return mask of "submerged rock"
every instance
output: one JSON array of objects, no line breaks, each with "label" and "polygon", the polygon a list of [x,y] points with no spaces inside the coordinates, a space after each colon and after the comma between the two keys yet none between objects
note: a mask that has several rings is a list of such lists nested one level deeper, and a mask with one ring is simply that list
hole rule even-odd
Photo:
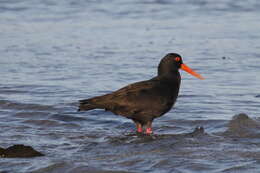
[{"label": "submerged rock", "polygon": [[260,137],[260,124],[256,121],[250,118],[247,114],[244,113],[240,113],[240,114],[233,116],[232,120],[230,121],[228,125],[228,129],[224,132],[224,135],[234,136],[241,137]]},{"label": "submerged rock", "polygon": [[14,145],[5,149],[0,147],[0,157],[5,158],[25,158],[34,157],[43,156],[45,155],[35,150],[30,146],[27,146],[19,144],[20,145]]},{"label": "submerged rock", "polygon": [[200,126],[202,127],[196,127],[193,132],[187,134],[187,135],[192,137],[204,135],[206,134],[204,128],[205,127]]}]

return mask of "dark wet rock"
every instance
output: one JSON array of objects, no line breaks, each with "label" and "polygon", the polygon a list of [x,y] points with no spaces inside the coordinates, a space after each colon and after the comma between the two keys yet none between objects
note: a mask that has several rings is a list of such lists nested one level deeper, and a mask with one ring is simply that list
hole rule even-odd
[{"label": "dark wet rock", "polygon": [[193,132],[187,134],[187,136],[195,137],[198,136],[205,135],[204,128],[202,127],[196,127]]},{"label": "dark wet rock", "polygon": [[259,98],[260,96],[260,94],[259,94],[254,97]]},{"label": "dark wet rock", "polygon": [[224,56],[222,58],[223,60],[232,59],[230,57]]},{"label": "dark wet rock", "polygon": [[10,173],[6,171],[1,171],[0,169],[0,173]]},{"label": "dark wet rock", "polygon": [[44,156],[43,154],[35,150],[30,146],[27,146],[19,144],[18,145],[14,145],[5,149],[0,147],[0,157],[5,158],[26,158],[33,157]]},{"label": "dark wet rock", "polygon": [[224,132],[224,135],[240,137],[260,137],[260,124],[256,121],[250,118],[247,114],[243,113],[241,113],[239,114],[234,116],[228,125],[228,129]]}]

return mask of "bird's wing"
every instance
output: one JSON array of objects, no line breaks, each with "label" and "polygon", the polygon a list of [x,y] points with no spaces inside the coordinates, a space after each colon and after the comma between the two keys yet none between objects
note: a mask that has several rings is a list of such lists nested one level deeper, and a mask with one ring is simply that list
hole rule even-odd
[{"label": "bird's wing", "polygon": [[146,111],[146,115],[151,110],[150,114],[160,114],[161,110],[160,105],[164,105],[167,104],[165,99],[159,94],[161,94],[160,89],[158,83],[160,82],[157,80],[149,80],[147,81],[143,81],[131,84],[116,91],[110,94],[103,96],[102,101],[101,101],[105,108],[106,109],[118,114],[125,116],[132,116],[136,114],[141,114],[145,112],[143,111]]},{"label": "bird's wing", "polygon": [[148,114],[155,115],[159,115],[164,112],[165,105],[169,104],[167,97],[167,90],[165,93],[163,92],[164,88],[161,88],[160,82],[157,78],[153,78],[153,79],[145,81],[137,82],[126,86],[118,90],[108,94],[91,98],[90,99],[82,100],[81,103],[82,105],[92,107],[88,109],[98,108],[105,109],[110,111],[116,114],[122,115],[130,118],[136,115]]},{"label": "bird's wing", "polygon": [[118,90],[111,93],[100,96],[93,97],[88,99],[81,100],[79,101],[81,106],[85,110],[93,109],[97,108],[106,109],[110,110],[116,106],[123,105],[125,105],[124,102],[130,102],[130,98],[131,98],[138,94],[142,89],[142,91],[153,88],[155,83],[150,80],[146,81],[143,81],[134,83],[126,86]]},{"label": "bird's wing", "polygon": [[130,93],[133,94],[140,94],[140,90],[141,91],[149,90],[157,86],[159,81],[158,81],[154,79],[150,80],[144,81],[134,83],[126,86],[112,93],[111,94],[112,97],[118,97],[123,96],[128,97],[126,96],[130,94]]}]

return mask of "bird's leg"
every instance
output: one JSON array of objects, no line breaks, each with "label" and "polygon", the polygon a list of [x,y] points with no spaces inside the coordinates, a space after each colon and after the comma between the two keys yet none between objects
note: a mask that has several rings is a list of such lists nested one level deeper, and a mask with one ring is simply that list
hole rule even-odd
[{"label": "bird's leg", "polygon": [[153,133],[152,128],[152,121],[149,121],[146,125],[146,134],[149,135]]},{"label": "bird's leg", "polygon": [[138,133],[142,133],[142,127],[141,123],[137,122],[135,122],[137,130]]}]

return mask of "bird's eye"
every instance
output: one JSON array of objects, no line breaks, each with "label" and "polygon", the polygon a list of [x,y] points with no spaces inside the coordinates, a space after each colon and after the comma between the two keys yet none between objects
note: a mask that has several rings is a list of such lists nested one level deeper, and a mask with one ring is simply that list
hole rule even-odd
[{"label": "bird's eye", "polygon": [[176,57],[175,60],[176,61],[178,62],[182,59],[180,57]]}]

